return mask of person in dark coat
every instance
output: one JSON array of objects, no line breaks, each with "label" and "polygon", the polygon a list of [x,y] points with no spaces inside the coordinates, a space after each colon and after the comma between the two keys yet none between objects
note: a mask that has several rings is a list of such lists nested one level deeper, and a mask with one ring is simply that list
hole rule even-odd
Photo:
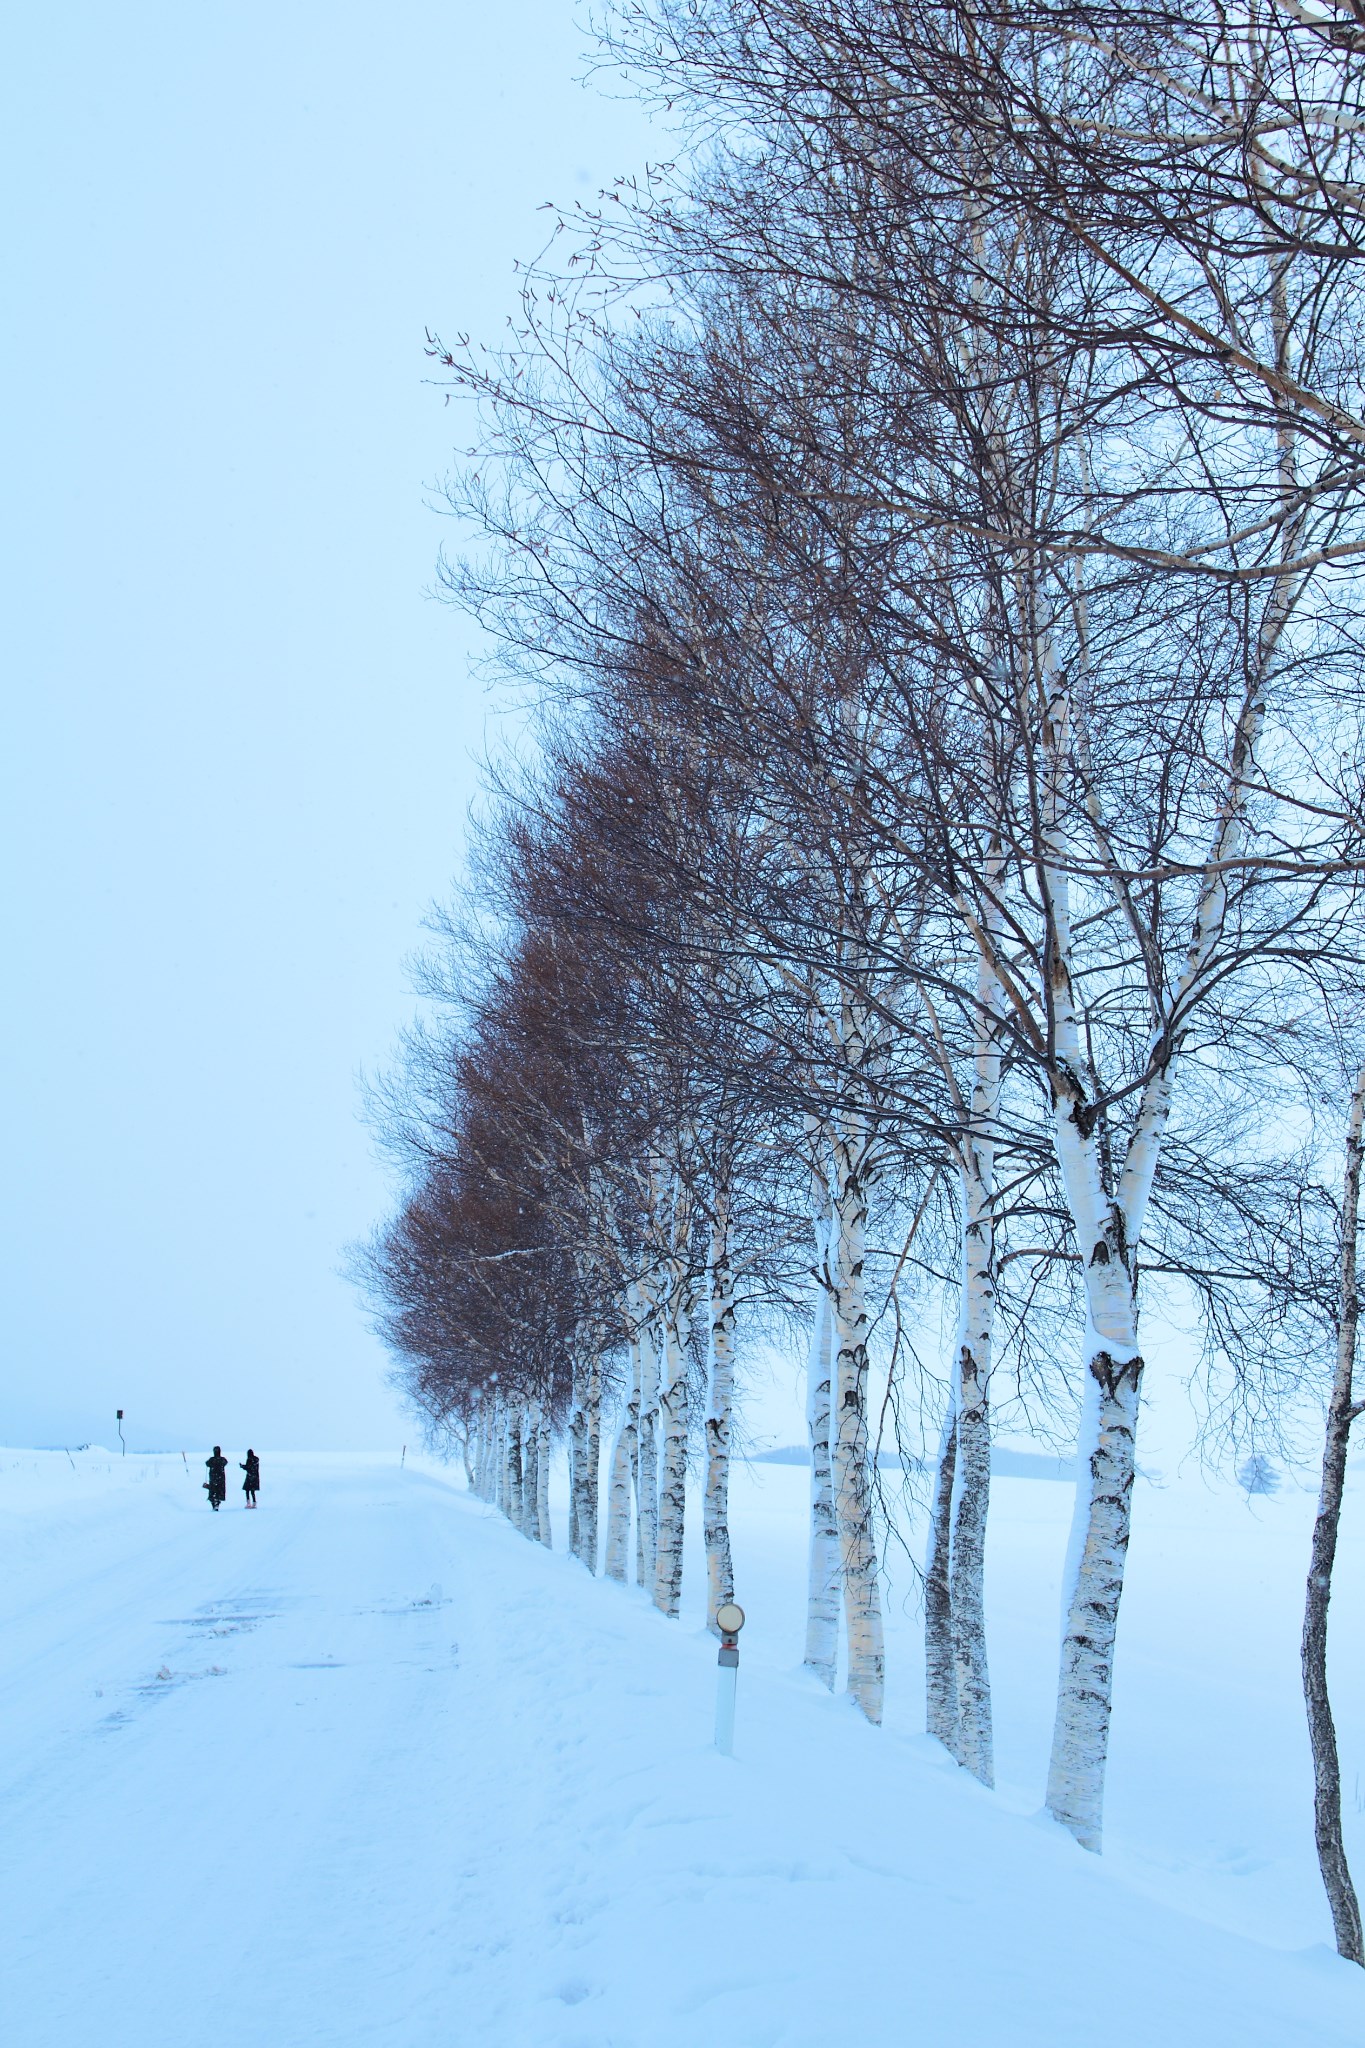
[{"label": "person in dark coat", "polygon": [[209,1503],[215,1512],[225,1500],[227,1461],[219,1446],[215,1445],[212,1456],[205,1461],[209,1474],[209,1479],[205,1483],[209,1496]]},{"label": "person in dark coat", "polygon": [[246,1506],[254,1509],[257,1505],[256,1497],[259,1486],[259,1459],[254,1450],[248,1448],[245,1461],[238,1466],[245,1474],[243,1489],[247,1497]]}]

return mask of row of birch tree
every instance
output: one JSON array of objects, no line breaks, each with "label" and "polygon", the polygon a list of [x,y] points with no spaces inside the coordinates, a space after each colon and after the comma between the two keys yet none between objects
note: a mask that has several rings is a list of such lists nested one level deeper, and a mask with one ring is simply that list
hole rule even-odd
[{"label": "row of birch tree", "polygon": [[994,1777],[984,1576],[994,1434],[1079,1446],[1047,1808],[1097,1850],[1143,1390],[1139,1296],[1198,1309],[1210,1440],[1269,1444],[1331,1402],[1303,1643],[1321,1858],[1342,1953],[1365,1960],[1345,1854],[1326,1668],[1326,1611],[1352,1420],[1362,1099],[1362,559],[1365,555],[1365,12],[1349,0],[1191,5],[833,0],[631,0],[603,23],[601,51],[671,122],[675,160],[560,221],[506,348],[430,347],[474,425],[449,496],[466,538],[444,573],[525,705],[524,742],[493,773],[469,882],[425,968],[434,1022],[414,1033],[382,1107],[409,1189],[365,1264],[407,1391],[463,1447],[472,1486],[546,1544],[550,1458],[568,1443],[571,1552],[678,1614],[689,1466],[699,1474],[710,1612],[735,1592],[727,1509],[740,1340],[805,1347],[811,1470],[806,1665],[880,1721],[887,1545],[911,1545],[923,1595],[928,1729],[985,1785]]}]

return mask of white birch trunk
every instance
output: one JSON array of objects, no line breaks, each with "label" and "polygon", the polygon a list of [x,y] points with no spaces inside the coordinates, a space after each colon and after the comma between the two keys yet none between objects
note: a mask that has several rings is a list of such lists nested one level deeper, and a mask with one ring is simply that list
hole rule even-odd
[{"label": "white birch trunk", "polygon": [[[1053,859],[1047,874],[1050,915],[1049,997],[1057,1048],[1053,1121],[1054,1144],[1081,1265],[1088,1312],[1082,1363],[1085,1377],[1077,1491],[1063,1595],[1065,1618],[1046,1807],[1087,1848],[1098,1851],[1102,1837],[1102,1804],[1112,1697],[1113,1654],[1129,1536],[1142,1360],[1138,1352],[1129,1213],[1105,1188],[1104,1166],[1071,976],[1072,944],[1066,846],[1057,826],[1059,781],[1064,771],[1066,709],[1054,699],[1049,714],[1047,826]],[[1149,1188],[1169,1099],[1162,1069],[1140,1110],[1126,1165],[1145,1159]],[[1139,1229],[1146,1198],[1145,1187],[1134,1204]]]},{"label": "white birch trunk", "polygon": [[[1064,1589],[1065,1620],[1046,1807],[1087,1849],[1101,1847],[1103,1793],[1112,1698],[1113,1657],[1130,1529],[1138,1410],[1143,1362],[1137,1350],[1137,1320],[1128,1219],[1120,1202],[1106,1193],[1098,1135],[1082,1079],[1085,1072],[1069,983],[1070,936],[1065,881],[1054,877],[1054,1011],[1066,1085],[1056,1091],[1054,1141],[1086,1290],[1087,1320],[1083,1357],[1085,1380],[1077,1490]],[[1129,1152],[1145,1145],[1142,1115]],[[1157,1145],[1145,1147],[1154,1171]]]},{"label": "white birch trunk", "polygon": [[[993,1725],[985,1624],[984,1567],[991,1475],[990,1389],[997,1298],[995,1255],[995,1151],[1000,1099],[999,982],[985,956],[978,963],[978,1007],[970,1126],[961,1148],[962,1284],[956,1360],[956,1446],[949,1586],[957,1720],[955,1755],[986,1786],[993,1786]],[[999,886],[1000,859],[996,848],[988,872],[992,892]],[[986,917],[993,943],[999,940],[999,912],[992,906]]]},{"label": "white birch trunk", "polygon": [[522,1410],[513,1408],[508,1418],[508,1516],[517,1531],[524,1531],[524,1501],[522,1447]]},{"label": "white birch trunk", "polygon": [[527,1540],[534,1541],[536,1532],[536,1500],[538,1485],[538,1438],[536,1424],[537,1409],[534,1403],[528,1403],[521,1412],[521,1452],[522,1474],[520,1528]]},{"label": "white birch trunk", "polygon": [[1087,1848],[1098,1852],[1102,1839],[1103,1790],[1112,1699],[1113,1656],[1130,1531],[1138,1406],[1143,1361],[1134,1348],[1088,1347],[1086,1395],[1080,1449],[1082,1468],[1068,1554],[1064,1633],[1046,1807]]},{"label": "white birch trunk", "polygon": [[637,1310],[641,1372],[637,1457],[637,1584],[653,1589],[657,1558],[659,1499],[658,1447],[659,1359],[657,1332],[651,1315],[652,1301],[644,1290],[640,1291]]},{"label": "white birch trunk", "polygon": [[539,1445],[535,1406],[529,1406],[522,1411],[521,1434],[521,1486],[519,1528],[528,1540],[534,1541],[536,1537],[536,1504],[538,1488],[538,1461]]},{"label": "white birch trunk", "polygon": [[955,1368],[941,1432],[925,1569],[926,1728],[956,1757],[958,1753],[958,1717],[950,1586],[951,1539],[957,1446],[957,1373]]},{"label": "white birch trunk", "polygon": [[987,1786],[993,1785],[993,1728],[984,1616],[984,1555],[990,1488],[989,1386],[994,1313],[992,1226],[989,1214],[972,1201],[976,1213],[966,1230],[962,1313],[956,1361],[958,1376],[952,1542],[949,1583],[957,1722],[955,1753],[960,1763]]},{"label": "white birch trunk", "polygon": [[640,1400],[641,1359],[638,1335],[632,1334],[629,1347],[630,1373],[627,1395],[613,1456],[609,1488],[608,1524],[604,1570],[606,1577],[623,1584],[627,1582],[631,1517],[631,1495],[638,1473],[638,1424]]},{"label": "white birch trunk", "polygon": [[832,1319],[828,1201],[825,1196],[823,1213],[816,1217],[817,1276],[807,1377],[806,1411],[811,1458],[807,1608],[804,1665],[831,1691],[836,1686],[840,1611],[840,1549],[832,1481],[831,1424]]},{"label": "white birch trunk", "polygon": [[535,1539],[535,1512],[538,1446],[535,1429],[535,1406],[529,1403],[520,1410],[521,1478],[518,1525],[523,1535],[530,1541]]},{"label": "white birch trunk", "polygon": [[847,1639],[847,1692],[871,1722],[881,1723],[884,1703],[884,1643],[869,1464],[867,1309],[865,1275],[867,1201],[862,1178],[861,1138],[841,1134],[835,1143],[834,1253],[837,1404],[834,1421],[833,1459],[836,1513],[840,1544]]},{"label": "white birch trunk", "polygon": [[663,1437],[659,1494],[658,1532],[653,1594],[654,1603],[664,1614],[675,1618],[680,1610],[683,1564],[689,1419],[688,1349],[691,1327],[691,1283],[680,1259],[675,1263],[664,1311],[662,1332],[663,1380],[660,1403]]},{"label": "white birch trunk", "polygon": [[584,1408],[583,1369],[580,1354],[575,1350],[571,1371],[571,1398],[569,1440],[568,1548],[571,1556],[581,1556],[580,1512],[583,1486],[583,1468],[586,1445],[586,1428]]},{"label": "white birch trunk", "polygon": [[542,1408],[538,1410],[537,1435],[536,1538],[546,1548],[553,1548],[549,1506],[549,1484],[552,1453],[552,1437],[549,1419]]},{"label": "white birch trunk", "polygon": [[499,1401],[498,1436],[498,1487],[497,1504],[500,1511],[510,1519],[512,1511],[511,1495],[510,1440],[509,1419],[501,1395]]},{"label": "white birch trunk", "polygon": [[710,1242],[709,1273],[710,1311],[710,1360],[708,1409],[705,1427],[707,1460],[703,1520],[708,1579],[708,1624],[714,1631],[717,1608],[734,1598],[734,1574],[728,1518],[728,1496],[733,1385],[735,1305],[728,1232],[728,1189],[717,1190]]},{"label": "white birch trunk", "polygon": [[598,1567],[598,1534],[600,1487],[601,1411],[601,1372],[600,1361],[595,1350],[590,1357],[584,1377],[583,1444],[580,1503],[578,1513],[579,1555],[589,1571],[595,1575]]}]

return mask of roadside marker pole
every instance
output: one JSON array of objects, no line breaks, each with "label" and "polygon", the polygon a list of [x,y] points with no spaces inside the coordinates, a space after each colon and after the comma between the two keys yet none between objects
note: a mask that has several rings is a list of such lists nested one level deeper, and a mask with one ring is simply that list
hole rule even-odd
[{"label": "roadside marker pole", "polygon": [[121,1446],[121,1451],[122,1455],[126,1456],[126,1444],[124,1437],[122,1426],[124,1412],[121,1408],[116,1411],[116,1417]]},{"label": "roadside marker pole", "polygon": [[733,1756],[738,1663],[738,1635],[744,1624],[744,1610],[732,1601],[718,1607],[715,1619],[721,1636],[721,1643],[718,1655],[718,1669],[715,1726],[715,1746],[722,1755]]}]

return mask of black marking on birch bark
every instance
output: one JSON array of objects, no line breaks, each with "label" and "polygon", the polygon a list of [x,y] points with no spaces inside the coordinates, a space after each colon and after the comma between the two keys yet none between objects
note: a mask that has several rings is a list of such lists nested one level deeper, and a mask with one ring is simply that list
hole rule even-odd
[{"label": "black marking on birch bark", "polygon": [[[1068,1068],[1064,1066],[1060,1068],[1068,1084],[1065,1092],[1071,1097],[1071,1105],[1067,1113],[1082,1138],[1087,1141],[1091,1138],[1099,1118],[1099,1106],[1087,1100],[1084,1088]],[[1055,1107],[1059,1091],[1054,1087],[1053,1096]]]},{"label": "black marking on birch bark", "polygon": [[[1111,1399],[1116,1399],[1120,1390],[1128,1382],[1135,1391],[1139,1384],[1144,1362],[1140,1354],[1129,1360],[1120,1363],[1105,1349],[1093,1354],[1090,1364],[1091,1373]],[[1133,1432],[1125,1425],[1117,1423],[1109,1433],[1116,1439],[1126,1442],[1133,1441]],[[1103,1450],[1091,1455],[1106,1455]]]}]

